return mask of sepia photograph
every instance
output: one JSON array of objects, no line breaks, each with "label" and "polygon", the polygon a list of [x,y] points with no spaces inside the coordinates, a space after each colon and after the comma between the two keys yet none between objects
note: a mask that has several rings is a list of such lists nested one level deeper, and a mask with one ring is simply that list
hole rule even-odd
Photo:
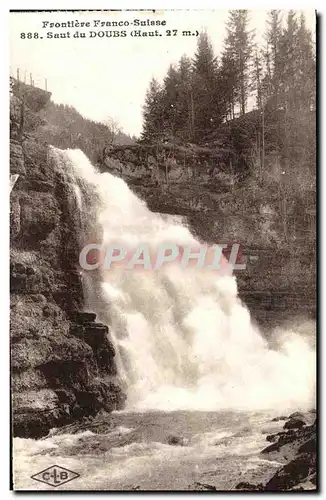
[{"label": "sepia photograph", "polygon": [[9,16],[10,56],[9,84],[10,116],[10,323],[11,487],[12,491],[57,492],[280,492],[319,491],[317,448],[317,363],[316,180],[317,176],[316,89],[318,18],[315,10],[248,9],[178,10],[11,10]]}]

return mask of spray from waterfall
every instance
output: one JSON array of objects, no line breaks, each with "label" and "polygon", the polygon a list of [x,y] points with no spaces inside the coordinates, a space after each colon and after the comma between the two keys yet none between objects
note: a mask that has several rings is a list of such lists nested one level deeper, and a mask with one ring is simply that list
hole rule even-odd
[{"label": "spray from waterfall", "polygon": [[[278,331],[277,350],[270,348],[268,342],[252,324],[249,312],[237,296],[237,286],[234,276],[217,274],[214,270],[182,269],[176,262],[151,272],[141,269],[127,269],[123,266],[93,272],[83,271],[86,307],[99,315],[100,320],[108,323],[117,354],[117,363],[120,376],[127,388],[128,409],[202,409],[213,410],[222,408],[249,409],[309,407],[314,401],[315,354],[307,339],[291,330]],[[135,247],[145,243],[155,252],[160,245],[172,242],[180,246],[200,244],[185,225],[151,212],[143,201],[134,194],[123,180],[108,173],[98,173],[80,150],[59,151],[53,148],[52,153],[71,174],[80,212],[81,243],[94,240],[107,245],[114,243]]]}]

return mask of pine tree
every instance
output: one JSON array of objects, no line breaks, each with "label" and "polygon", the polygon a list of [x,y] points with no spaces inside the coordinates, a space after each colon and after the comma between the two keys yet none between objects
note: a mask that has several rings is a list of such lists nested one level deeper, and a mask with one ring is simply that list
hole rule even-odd
[{"label": "pine tree", "polygon": [[298,53],[297,49],[298,35],[298,25],[295,11],[289,10],[287,15],[286,26],[283,31],[280,43],[280,57],[282,97],[282,106],[287,110],[295,108],[296,102],[296,84],[298,64]]},{"label": "pine tree", "polygon": [[143,126],[142,139],[144,140],[157,142],[162,134],[163,130],[163,94],[162,87],[155,78],[152,78],[150,85],[145,98],[145,102],[143,110]]},{"label": "pine tree", "polygon": [[235,109],[236,103],[238,99],[238,90],[237,73],[236,62],[231,53],[227,52],[222,56],[221,66],[219,73],[219,90],[223,103],[225,110],[226,116],[231,119],[235,119]]},{"label": "pine tree", "polygon": [[[282,37],[281,16],[281,11],[274,9],[269,12],[267,22],[267,30],[266,37],[268,46],[265,54],[266,56],[267,74],[269,79],[268,84],[268,88],[270,89],[270,94],[273,98],[276,109],[278,106],[278,98],[281,82],[282,62],[280,46]],[[264,83],[267,83],[266,79]]]},{"label": "pine tree", "polygon": [[193,84],[192,61],[184,54],[179,61],[179,76],[180,80],[179,99],[179,112],[180,116],[179,118],[181,126],[179,133],[181,137],[190,141],[192,140],[194,131],[194,101]]},{"label": "pine tree", "polygon": [[175,138],[177,131],[180,127],[178,112],[179,105],[180,79],[178,71],[173,65],[170,65],[166,76],[164,79],[163,86],[162,100],[163,102],[163,121],[164,133],[166,137]]},{"label": "pine tree", "polygon": [[298,97],[298,101],[297,105],[302,109],[312,109],[315,105],[316,68],[315,57],[313,49],[312,36],[311,32],[306,28],[306,21],[303,13],[301,13],[297,37],[298,60],[297,69]]},{"label": "pine tree", "polygon": [[253,31],[250,31],[248,27],[249,21],[249,14],[248,10],[231,10],[227,26],[227,35],[225,43],[225,50],[224,57],[228,58],[229,61],[233,61],[236,73],[236,80],[235,91],[240,108],[241,115],[245,114],[247,101],[250,91],[250,68],[253,45]]},{"label": "pine tree", "polygon": [[206,32],[200,34],[197,44],[197,51],[194,57],[193,64],[193,81],[192,85],[193,91],[193,108],[194,136],[197,141],[202,139],[215,127],[221,122],[217,89],[217,81],[218,69],[217,60],[214,54],[212,45]]},{"label": "pine tree", "polygon": [[272,70],[271,57],[271,52],[269,44],[267,42],[267,46],[261,51],[263,62],[263,66],[265,70],[262,79],[261,88],[262,86],[262,94],[264,98],[265,103],[267,103],[273,94]]},{"label": "pine tree", "polygon": [[258,109],[261,110],[263,105],[263,72],[262,61],[263,57],[261,52],[259,52],[257,46],[255,50],[254,62],[253,73],[252,77],[253,83],[253,87],[255,91],[256,97],[256,104]]}]

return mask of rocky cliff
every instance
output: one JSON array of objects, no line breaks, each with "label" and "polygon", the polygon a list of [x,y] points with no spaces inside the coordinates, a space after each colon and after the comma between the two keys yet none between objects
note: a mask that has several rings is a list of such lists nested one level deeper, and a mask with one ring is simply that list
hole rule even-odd
[{"label": "rocky cliff", "polygon": [[13,435],[23,437],[38,437],[46,434],[50,428],[94,414],[101,409],[109,411],[123,406],[125,398],[116,379],[115,354],[106,326],[96,321],[96,315],[85,311],[81,278],[77,267],[79,251],[75,214],[76,200],[63,172],[59,170],[51,159],[47,145],[39,142],[34,132],[39,123],[38,112],[50,98],[50,94],[39,89],[23,86],[14,89],[11,99],[10,175],[12,188],[10,197],[11,251],[10,255],[11,301],[11,379],[13,422]]}]

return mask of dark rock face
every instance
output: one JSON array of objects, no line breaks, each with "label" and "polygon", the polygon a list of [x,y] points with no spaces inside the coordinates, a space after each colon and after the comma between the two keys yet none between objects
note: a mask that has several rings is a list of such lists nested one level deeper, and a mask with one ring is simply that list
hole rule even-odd
[{"label": "dark rock face", "polygon": [[[10,271],[11,313],[11,380],[14,436],[27,437],[39,437],[47,434],[50,428],[70,423],[89,415],[94,415],[101,409],[108,411],[123,407],[125,397],[117,381],[113,346],[109,339],[109,330],[107,326],[96,322],[96,314],[82,312],[84,301],[81,277],[78,266],[79,247],[78,230],[76,223],[76,203],[69,185],[50,157],[47,146],[39,143],[33,136],[20,133],[21,141],[17,135],[11,142],[10,175],[20,174],[11,192],[11,248]],[[49,96],[28,89],[26,103],[30,103],[34,113]],[[19,124],[15,127],[15,116],[19,117],[19,110],[11,116],[12,131],[18,131]]]}]

